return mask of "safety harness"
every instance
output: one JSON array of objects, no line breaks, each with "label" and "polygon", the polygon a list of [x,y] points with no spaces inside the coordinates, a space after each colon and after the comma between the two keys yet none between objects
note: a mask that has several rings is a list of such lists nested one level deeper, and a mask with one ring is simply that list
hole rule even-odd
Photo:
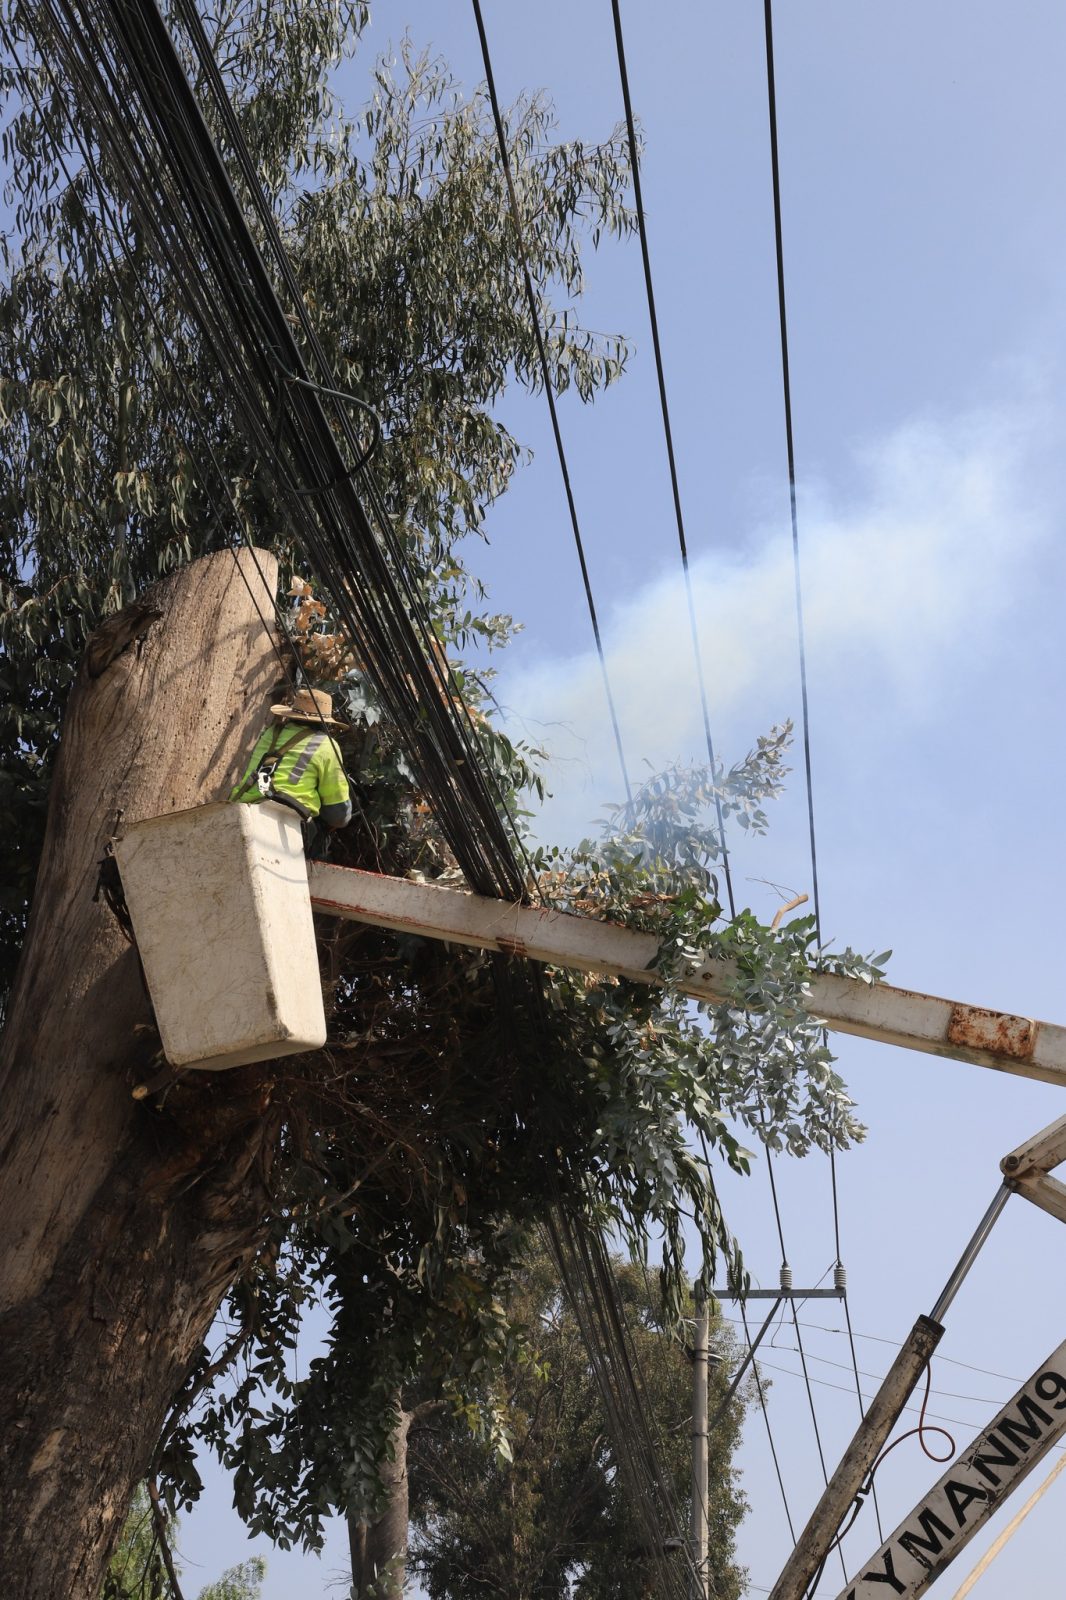
[{"label": "safety harness", "polygon": [[254,772],[243,781],[232,798],[239,800],[256,785],[261,796],[285,805],[296,811],[305,822],[311,820],[313,813],[293,796],[280,793],[275,789],[274,780],[278,767],[285,754],[306,737],[308,742],[289,775],[289,781],[296,782],[302,776],[314,754],[325,741],[327,734],[323,731],[308,735],[302,728],[278,746],[275,741],[280,737],[284,724],[279,724],[272,734],[271,742]]}]

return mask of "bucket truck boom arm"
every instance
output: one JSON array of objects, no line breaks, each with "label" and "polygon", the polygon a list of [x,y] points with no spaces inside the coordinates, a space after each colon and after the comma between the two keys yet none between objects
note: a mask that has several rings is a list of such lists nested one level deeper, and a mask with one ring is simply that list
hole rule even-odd
[{"label": "bucket truck boom arm", "polygon": [[[887,1595],[920,1597],[1066,1432],[1066,1340],[1043,1363],[977,1439],[954,1459],[942,1478],[859,1571],[838,1600],[884,1600]],[[1062,1117],[1005,1157],[1000,1165],[1005,1180],[929,1317],[919,1319],[807,1524],[771,1596],[771,1600],[803,1600],[818,1576],[852,1502],[869,1490],[868,1470],[919,1378],[942,1331],[941,1320],[1011,1192],[1018,1193],[1066,1223],[1066,1186],[1049,1173],[1066,1159],[1066,1117]]]},{"label": "bucket truck boom arm", "polygon": [[1066,1340],[1040,1366],[977,1439],[957,1456],[940,1480],[901,1523],[842,1593],[838,1600],[884,1600],[885,1595],[920,1597],[1066,1432]]}]

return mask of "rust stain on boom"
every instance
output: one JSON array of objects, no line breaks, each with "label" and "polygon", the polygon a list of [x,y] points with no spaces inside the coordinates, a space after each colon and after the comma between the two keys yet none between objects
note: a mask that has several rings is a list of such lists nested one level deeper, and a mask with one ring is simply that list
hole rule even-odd
[{"label": "rust stain on boom", "polygon": [[1036,1025],[1030,1019],[985,1008],[955,1002],[947,1032],[949,1042],[961,1048],[990,1051],[1021,1062],[1032,1058],[1036,1038]]}]

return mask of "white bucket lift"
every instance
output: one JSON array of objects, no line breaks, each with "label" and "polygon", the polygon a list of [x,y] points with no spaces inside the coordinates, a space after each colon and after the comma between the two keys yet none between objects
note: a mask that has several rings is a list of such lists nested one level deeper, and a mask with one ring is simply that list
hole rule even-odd
[{"label": "white bucket lift", "polygon": [[283,806],[267,801],[256,804],[220,803],[160,816],[131,826],[113,846],[166,1058],[173,1067],[217,1070],[321,1048],[327,1037],[301,827],[297,815]]}]

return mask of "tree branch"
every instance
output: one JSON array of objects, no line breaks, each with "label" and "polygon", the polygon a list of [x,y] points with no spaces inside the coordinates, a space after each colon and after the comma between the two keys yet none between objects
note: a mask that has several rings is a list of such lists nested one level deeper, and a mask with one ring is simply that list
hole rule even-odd
[{"label": "tree branch", "polygon": [[173,1600],[184,1600],[168,1539],[166,1516],[161,1503],[157,1480],[153,1476],[147,1480],[147,1489],[151,1503],[153,1524],[156,1539],[173,1593]]},{"label": "tree branch", "polygon": [[214,1379],[229,1368],[251,1337],[254,1330],[254,1314],[250,1307],[245,1320],[224,1347],[221,1353],[204,1371],[186,1394],[179,1394],[175,1400],[161,1434],[153,1461],[153,1472],[158,1469],[159,1461],[173,1431],[182,1417],[186,1415],[200,1395],[213,1383]]},{"label": "tree branch", "polygon": [[409,1413],[412,1421],[412,1427],[418,1425],[432,1415],[437,1414],[447,1408],[448,1402],[442,1398],[432,1400],[424,1400],[415,1405]]}]

